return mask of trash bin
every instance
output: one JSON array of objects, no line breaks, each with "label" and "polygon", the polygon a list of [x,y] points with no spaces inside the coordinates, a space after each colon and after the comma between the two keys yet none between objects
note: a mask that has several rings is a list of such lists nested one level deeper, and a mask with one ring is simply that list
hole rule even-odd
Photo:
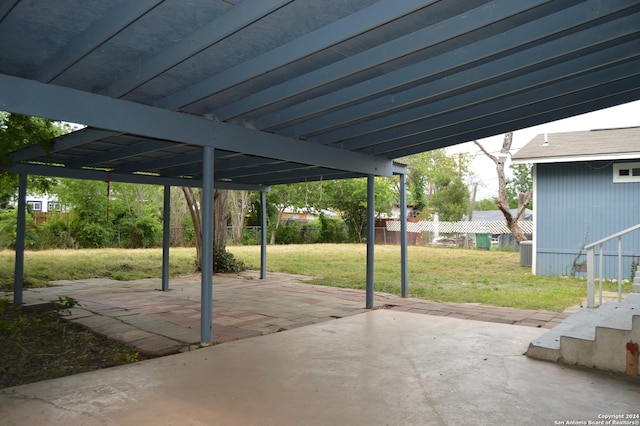
[{"label": "trash bin", "polygon": [[532,245],[533,241],[521,241],[520,244],[520,266],[525,267],[532,267],[532,253],[533,249]]},{"label": "trash bin", "polygon": [[476,247],[477,249],[490,250],[491,244],[491,234],[486,234],[482,233],[484,234],[476,234]]}]

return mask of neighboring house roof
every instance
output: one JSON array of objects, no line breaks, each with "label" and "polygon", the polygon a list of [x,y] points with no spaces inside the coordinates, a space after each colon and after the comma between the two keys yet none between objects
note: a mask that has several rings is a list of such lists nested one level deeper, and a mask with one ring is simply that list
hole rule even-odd
[{"label": "neighboring house roof", "polygon": [[629,128],[605,129],[561,133],[539,134],[512,156],[513,163],[545,163],[568,162],[591,160],[609,160],[632,159],[640,158],[640,127],[631,127]]}]

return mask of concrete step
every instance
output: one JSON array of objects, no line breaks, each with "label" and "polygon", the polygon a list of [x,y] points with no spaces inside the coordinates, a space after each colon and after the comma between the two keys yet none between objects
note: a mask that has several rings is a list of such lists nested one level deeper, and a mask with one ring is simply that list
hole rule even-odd
[{"label": "concrete step", "polygon": [[566,319],[560,324],[537,339],[531,342],[526,355],[532,358],[587,366],[605,370],[624,372],[626,364],[626,342],[640,342],[640,293],[632,293],[620,302],[606,302],[597,309],[582,309]]}]

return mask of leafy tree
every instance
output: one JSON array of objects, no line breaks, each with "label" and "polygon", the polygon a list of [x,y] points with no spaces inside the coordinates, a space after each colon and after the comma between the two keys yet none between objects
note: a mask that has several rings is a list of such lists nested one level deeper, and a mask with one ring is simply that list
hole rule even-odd
[{"label": "leafy tree", "polygon": [[[23,147],[39,143],[46,149],[50,149],[52,139],[70,131],[70,127],[61,123],[41,118],[10,113],[0,112],[0,164],[11,164],[11,153]],[[0,209],[6,209],[9,201],[17,194],[18,184],[18,176],[0,168]],[[43,193],[48,191],[55,184],[55,180],[43,177],[30,175],[28,185],[31,192],[35,193],[39,192]]]},{"label": "leafy tree", "polygon": [[101,247],[117,245],[134,248],[158,246],[161,242],[162,230],[162,188],[158,186],[133,184],[114,182],[110,184],[106,182],[72,179],[60,179],[59,185],[51,191],[69,210],[68,229],[64,229],[83,247]]},{"label": "leafy tree", "polygon": [[160,244],[162,235],[163,205],[163,192],[162,187],[155,185],[147,185],[123,183],[112,183],[109,198],[109,221],[120,231],[120,238],[126,246],[133,248],[143,248],[156,246]]},{"label": "leafy tree", "polygon": [[485,198],[475,203],[475,210],[483,211],[498,210],[498,209],[493,200]]},{"label": "leafy tree", "polygon": [[112,228],[108,226],[107,209],[109,205],[107,195],[107,182],[72,179],[62,179],[54,192],[61,203],[69,207],[69,232],[82,247],[104,247],[109,245],[114,233]]},{"label": "leafy tree", "polygon": [[[364,237],[367,224],[367,179],[363,178],[324,182],[324,196],[320,205],[341,212],[350,236],[354,241],[362,242]],[[385,213],[390,213],[396,197],[394,193],[391,180],[387,178],[375,177],[375,210],[378,214]]]},{"label": "leafy tree", "polygon": [[[531,194],[533,189],[533,183],[531,173],[531,164],[512,164],[509,166],[512,171],[512,178],[508,180],[506,187],[507,198],[508,198],[510,208],[515,209],[519,207],[521,194]],[[532,204],[529,196],[529,201],[526,205],[527,208],[532,208]]]},{"label": "leafy tree", "polygon": [[440,220],[447,221],[459,221],[468,211],[469,195],[466,186],[462,180],[461,176],[452,176],[442,173],[435,176],[433,182],[435,189],[434,193],[429,200],[428,205],[438,212]]},{"label": "leafy tree", "polygon": [[467,154],[462,154],[454,156],[449,156],[444,149],[438,149],[403,158],[399,160],[407,165],[407,181],[408,203],[417,207],[423,213],[437,210],[442,220],[459,220],[468,210],[468,196],[466,188],[463,182],[468,174],[468,168],[469,160]]},{"label": "leafy tree", "polygon": [[267,203],[275,207],[267,210],[272,212],[269,216],[269,228],[271,232],[270,244],[276,243],[276,235],[283,215],[286,210],[290,208],[304,209],[308,211],[319,210],[318,205],[321,201],[323,193],[323,182],[311,182],[307,183],[298,183],[272,186],[271,191],[267,193]]}]

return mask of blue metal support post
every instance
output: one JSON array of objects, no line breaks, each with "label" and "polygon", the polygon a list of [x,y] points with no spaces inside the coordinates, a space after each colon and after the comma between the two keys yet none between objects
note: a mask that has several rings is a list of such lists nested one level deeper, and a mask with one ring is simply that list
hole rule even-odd
[{"label": "blue metal support post", "polygon": [[366,273],[366,308],[369,309],[373,308],[374,302],[374,254],[375,232],[375,178],[372,174],[367,177],[367,250]]},{"label": "blue metal support post", "polygon": [[169,291],[170,259],[170,251],[171,229],[170,225],[171,209],[171,187],[168,185],[164,185],[164,194],[163,225],[163,243],[162,266],[162,291]]},{"label": "blue metal support post", "polygon": [[400,186],[400,238],[401,260],[401,297],[408,297],[408,262],[407,219],[406,188],[406,174],[402,173],[399,174]]},{"label": "blue metal support post", "polygon": [[266,192],[261,190],[260,194],[261,216],[261,254],[260,275],[260,279],[266,279],[266,261],[267,239],[267,219],[266,196]]},{"label": "blue metal support post", "polygon": [[24,257],[25,241],[26,219],[26,206],[27,184],[27,174],[19,173],[18,203],[15,254],[14,277],[14,284],[13,301],[15,305],[21,305],[23,301],[24,271]]},{"label": "blue metal support post", "polygon": [[210,346],[212,339],[212,297],[213,275],[213,230],[214,170],[214,147],[204,147],[202,195],[202,261],[201,265],[202,269],[201,280],[201,345],[206,346]]}]

